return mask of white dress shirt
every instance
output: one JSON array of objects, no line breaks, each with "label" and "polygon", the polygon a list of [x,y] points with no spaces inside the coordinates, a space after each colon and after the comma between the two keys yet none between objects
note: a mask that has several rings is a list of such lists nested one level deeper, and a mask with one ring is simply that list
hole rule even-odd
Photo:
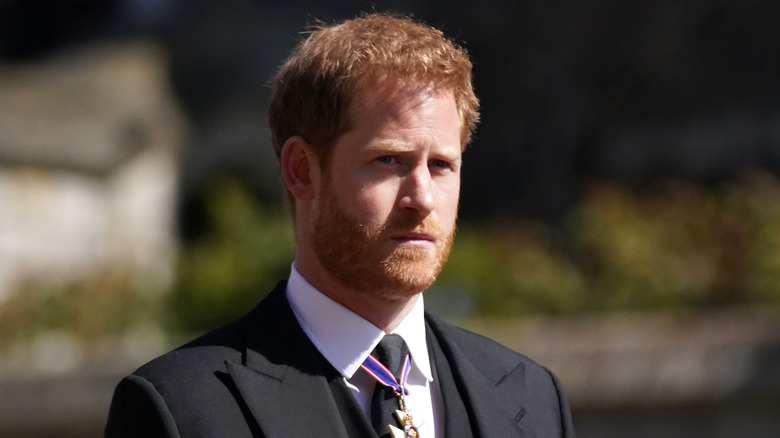
[{"label": "white dress shirt", "polygon": [[[293,312],[304,331],[319,351],[342,376],[369,420],[371,416],[371,400],[376,381],[359,367],[384,336],[385,332],[355,313],[321,293],[304,279],[293,264],[286,291]],[[413,423],[423,437],[442,437],[436,434],[436,419],[444,418],[440,411],[443,403],[436,385],[431,385],[433,380],[426,339],[423,299],[422,295],[412,310],[392,333],[400,335],[408,345],[412,361],[412,366],[407,382],[409,393],[405,400],[413,419]]]}]

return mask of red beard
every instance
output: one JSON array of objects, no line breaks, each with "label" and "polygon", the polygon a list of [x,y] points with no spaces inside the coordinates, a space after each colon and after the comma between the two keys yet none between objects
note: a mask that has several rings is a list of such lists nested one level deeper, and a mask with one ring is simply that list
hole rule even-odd
[{"label": "red beard", "polygon": [[[435,281],[449,254],[454,236],[454,227],[447,234],[438,223],[429,216],[422,218],[412,212],[406,217],[390,220],[379,226],[364,225],[354,218],[348,215],[328,183],[324,182],[321,202],[313,220],[314,226],[313,245],[322,266],[345,287],[364,292],[388,301],[402,301],[426,289]],[[427,234],[433,238],[433,247],[404,246],[390,237],[406,234],[411,232]]]}]

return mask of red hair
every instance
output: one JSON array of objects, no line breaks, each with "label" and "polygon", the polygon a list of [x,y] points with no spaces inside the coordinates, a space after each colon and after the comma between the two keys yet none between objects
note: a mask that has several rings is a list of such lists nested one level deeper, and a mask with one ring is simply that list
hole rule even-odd
[{"label": "red hair", "polygon": [[350,110],[362,88],[376,85],[389,78],[410,89],[452,90],[461,120],[461,140],[463,148],[469,142],[479,118],[479,102],[472,88],[472,65],[465,50],[448,39],[439,30],[408,18],[385,14],[370,14],[330,26],[319,27],[300,43],[282,66],[274,79],[269,115],[273,146],[278,157],[287,139],[298,134],[315,148],[322,164],[326,162],[333,142],[351,127]]}]

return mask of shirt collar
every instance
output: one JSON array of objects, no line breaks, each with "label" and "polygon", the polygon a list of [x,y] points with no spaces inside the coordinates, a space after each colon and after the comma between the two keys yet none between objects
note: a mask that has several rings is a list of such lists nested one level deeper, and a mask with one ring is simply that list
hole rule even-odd
[{"label": "shirt collar", "polygon": [[[297,270],[293,262],[286,291],[292,310],[304,331],[320,352],[343,377],[350,380],[365,359],[377,345],[384,335],[383,331],[347,308],[331,299],[312,286]],[[429,381],[433,381],[425,334],[424,305],[422,295],[411,311],[393,332],[401,336],[408,346],[412,359],[413,371],[420,373],[422,377]]]}]

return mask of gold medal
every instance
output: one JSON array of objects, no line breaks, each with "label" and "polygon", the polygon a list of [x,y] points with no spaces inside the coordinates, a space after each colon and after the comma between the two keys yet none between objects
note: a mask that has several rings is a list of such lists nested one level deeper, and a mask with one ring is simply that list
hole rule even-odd
[{"label": "gold medal", "polygon": [[403,427],[403,435],[400,435],[406,438],[418,438],[419,436],[418,430],[413,425],[413,419],[411,414],[407,410],[405,405],[402,405],[403,410],[396,410],[395,414],[399,422]]}]

